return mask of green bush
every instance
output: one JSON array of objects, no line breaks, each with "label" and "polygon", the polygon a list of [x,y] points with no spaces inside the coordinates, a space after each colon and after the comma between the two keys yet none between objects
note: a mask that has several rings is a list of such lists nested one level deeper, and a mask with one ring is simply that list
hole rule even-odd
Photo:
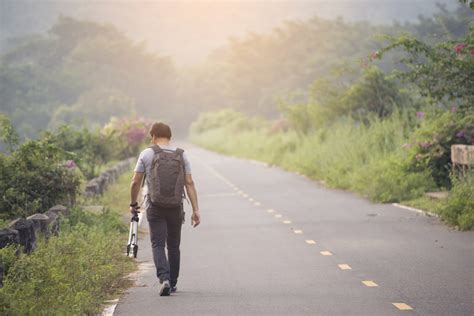
[{"label": "green bush", "polygon": [[63,125],[53,132],[45,132],[42,138],[57,146],[68,153],[70,157],[79,168],[86,178],[90,179],[97,176],[100,166],[113,158],[113,152],[109,144],[113,141],[101,134],[100,131],[91,131],[85,128],[79,130],[67,125]]},{"label": "green bush", "polygon": [[29,256],[21,255],[10,268],[4,282],[4,287],[0,289],[0,314],[7,315],[63,315],[96,314],[99,310],[101,303],[119,284],[124,273],[131,270],[133,266],[132,262],[123,254],[124,236],[125,228],[116,214],[106,212],[103,216],[86,213],[75,208],[70,216],[63,226],[60,236],[50,238],[48,242],[40,242],[38,249]]},{"label": "green bush", "polygon": [[0,217],[4,219],[15,216],[25,216],[33,214],[37,212],[44,212],[55,204],[62,203],[70,204],[74,201],[80,185],[80,177],[74,172],[73,168],[65,163],[67,155],[61,148],[44,140],[35,141],[31,140],[24,143],[9,156],[0,154],[0,192],[3,192],[0,202]]},{"label": "green bush", "polygon": [[136,156],[143,147],[149,140],[149,136],[148,132],[153,122],[150,120],[142,118],[122,118],[111,118],[110,122],[104,126],[100,134],[107,139],[107,144],[112,152],[115,159],[123,159],[128,158],[131,156]]},{"label": "green bush", "polygon": [[339,77],[331,79],[324,78],[316,80],[310,92],[310,99],[305,103],[287,104],[282,102],[279,107],[283,114],[289,121],[294,129],[305,134],[312,131],[323,128],[329,128],[332,123],[349,116],[359,123],[369,124],[374,118],[388,118],[392,113],[401,111],[406,112],[412,111],[414,115],[416,110],[425,105],[425,101],[417,97],[416,93],[408,89],[401,89],[396,81],[388,77],[377,67],[373,66],[363,70],[359,77],[348,81]]},{"label": "green bush", "polygon": [[466,113],[454,111],[439,113],[433,111],[428,113],[419,112],[421,124],[419,128],[414,132],[406,146],[409,147],[410,164],[412,171],[418,171],[429,170],[438,187],[450,188],[451,154],[451,145],[456,144],[474,144],[474,112],[470,113]]},{"label": "green bush", "polygon": [[422,195],[435,187],[434,183],[428,170],[417,172],[412,172],[408,169],[403,157],[395,155],[386,158],[378,160],[364,168],[358,170],[351,186],[355,191],[360,192],[369,197],[373,200],[381,202],[398,202],[415,198]]},{"label": "green bush", "polygon": [[8,275],[9,269],[13,266],[16,261],[18,257],[17,257],[19,253],[19,246],[15,245],[8,245],[0,250],[0,262],[3,266],[4,271],[4,275]]},{"label": "green bush", "polygon": [[452,178],[453,186],[447,199],[441,203],[437,210],[447,222],[454,225],[458,225],[461,230],[469,230],[474,228],[474,173],[472,172],[466,179],[459,179],[455,177]]}]

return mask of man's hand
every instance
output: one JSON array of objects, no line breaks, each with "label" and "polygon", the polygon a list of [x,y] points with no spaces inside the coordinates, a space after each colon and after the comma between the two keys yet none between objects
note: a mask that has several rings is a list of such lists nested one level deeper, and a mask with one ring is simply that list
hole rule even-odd
[{"label": "man's hand", "polygon": [[193,227],[197,227],[200,223],[200,216],[199,211],[193,211],[191,218],[191,224]]},{"label": "man's hand", "polygon": [[135,213],[140,213],[139,208],[141,207],[137,206],[133,206],[135,207],[130,206],[130,212],[133,216]]}]

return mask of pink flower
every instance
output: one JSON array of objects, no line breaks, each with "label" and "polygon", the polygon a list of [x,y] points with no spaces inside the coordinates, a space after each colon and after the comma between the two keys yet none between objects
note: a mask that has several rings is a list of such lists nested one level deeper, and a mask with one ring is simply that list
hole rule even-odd
[{"label": "pink flower", "polygon": [[406,143],[402,145],[402,148],[406,149],[410,149],[412,146],[412,144],[411,144]]},{"label": "pink flower", "polygon": [[469,53],[471,56],[474,56],[474,49],[472,50],[470,50]]},{"label": "pink flower", "polygon": [[457,112],[457,107],[456,106],[452,106],[451,108],[451,112],[453,113]]},{"label": "pink flower", "polygon": [[375,60],[380,58],[380,55],[378,51],[376,51],[372,53],[371,56],[371,60]]},{"label": "pink flower", "polygon": [[416,117],[419,119],[423,119],[425,115],[425,113],[423,112],[416,112]]},{"label": "pink flower", "polygon": [[460,54],[462,51],[466,46],[467,45],[463,43],[459,43],[455,45],[454,50],[457,53],[455,54]]},{"label": "pink flower", "polygon": [[426,149],[430,147],[431,145],[431,143],[429,142],[420,142],[419,145],[421,148]]},{"label": "pink flower", "polygon": [[72,160],[67,160],[64,165],[67,169],[75,169],[77,167],[76,163]]},{"label": "pink flower", "polygon": [[134,145],[138,145],[144,140],[146,136],[146,132],[144,129],[138,128],[132,128],[127,131],[127,140],[129,145],[134,146]]}]

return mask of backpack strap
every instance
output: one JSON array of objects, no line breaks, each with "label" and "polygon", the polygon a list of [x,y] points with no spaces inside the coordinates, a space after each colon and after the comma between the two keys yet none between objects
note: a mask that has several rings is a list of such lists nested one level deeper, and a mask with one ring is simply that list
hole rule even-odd
[{"label": "backpack strap", "polygon": [[[163,149],[158,145],[155,144],[148,147],[149,148],[153,149],[155,155],[156,155],[163,151]],[[146,180],[146,173],[145,173],[143,178],[142,180],[141,187],[143,188],[145,186]]]},{"label": "backpack strap", "polygon": [[[182,164],[183,172],[184,177],[186,177],[186,173],[185,166],[184,158],[183,153],[184,155],[184,150],[180,148],[177,148],[175,152],[181,156],[183,165]],[[188,205],[190,203],[188,199],[186,194],[186,190],[183,190],[183,198],[187,201]]]},{"label": "backpack strap", "polygon": [[163,150],[159,145],[155,144],[154,145],[147,147],[152,149],[153,149],[153,150],[155,154],[155,155],[163,151]]},{"label": "backpack strap", "polygon": [[175,153],[181,156],[183,156],[184,150],[180,148],[177,148],[175,152],[177,152]]}]

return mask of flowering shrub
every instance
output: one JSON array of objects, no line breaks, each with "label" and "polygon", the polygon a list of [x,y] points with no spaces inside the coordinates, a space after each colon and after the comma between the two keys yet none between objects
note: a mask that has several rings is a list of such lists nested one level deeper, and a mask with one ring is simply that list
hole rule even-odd
[{"label": "flowering shrub", "polygon": [[111,140],[106,137],[98,131],[93,131],[86,129],[79,130],[67,125],[63,125],[53,132],[45,132],[42,136],[43,139],[59,147],[67,153],[69,160],[65,163],[65,167],[70,170],[73,170],[77,167],[84,176],[88,179],[96,177],[101,165],[114,158],[110,147]]},{"label": "flowering shrub", "polygon": [[444,42],[440,43],[435,46],[431,46],[422,41],[410,36],[405,35],[398,37],[394,37],[388,36],[389,44],[376,54],[381,57],[385,53],[395,48],[402,48],[407,54],[400,62],[406,66],[406,71],[396,73],[402,79],[407,83],[416,85],[422,95],[429,97],[435,105],[443,104],[448,109],[453,103],[457,104],[456,109],[467,112],[473,111],[474,105],[474,54],[474,28],[471,27],[469,34],[464,38],[453,41]]},{"label": "flowering shrub", "polygon": [[411,138],[411,142],[402,146],[409,151],[410,162],[413,170],[430,170],[431,174],[438,186],[445,187],[450,187],[451,185],[449,174],[451,169],[451,159],[450,157],[451,145],[456,144],[474,144],[474,113],[466,114],[455,112],[447,111],[441,114],[435,112],[429,113]]},{"label": "flowering shrub", "polygon": [[140,149],[149,137],[148,132],[153,122],[144,118],[120,118],[122,119],[112,118],[110,122],[102,129],[102,134],[106,136],[110,140],[110,144],[113,148],[116,157],[121,158],[129,157],[138,153]]}]

